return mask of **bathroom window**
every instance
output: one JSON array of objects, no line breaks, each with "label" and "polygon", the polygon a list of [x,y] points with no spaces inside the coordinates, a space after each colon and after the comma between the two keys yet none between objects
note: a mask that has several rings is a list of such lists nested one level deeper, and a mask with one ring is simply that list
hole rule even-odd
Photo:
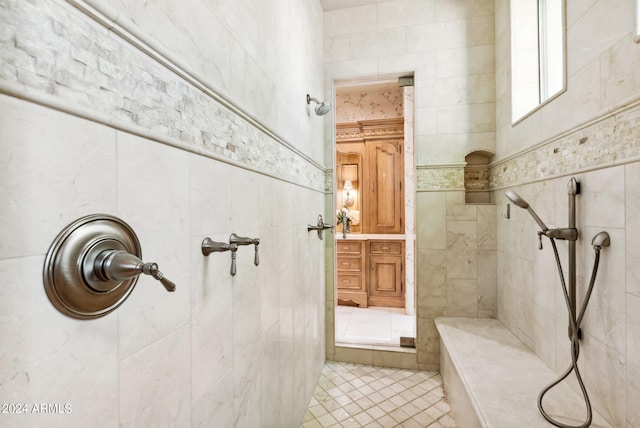
[{"label": "bathroom window", "polygon": [[512,121],[516,123],[563,91],[565,87],[565,45],[564,0],[511,0],[511,55],[512,111]]}]

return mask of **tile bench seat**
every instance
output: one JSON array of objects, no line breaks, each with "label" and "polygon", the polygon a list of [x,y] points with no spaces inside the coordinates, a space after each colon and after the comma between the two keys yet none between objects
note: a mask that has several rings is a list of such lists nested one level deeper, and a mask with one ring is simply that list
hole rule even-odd
[{"label": "tile bench seat", "polygon": [[[449,317],[439,317],[435,321],[441,339],[441,371],[445,390],[458,426],[465,428],[481,427],[486,428],[542,427],[547,428],[551,426],[538,411],[537,396],[542,389],[558,377],[550,368],[505,327],[498,320]],[[544,403],[545,409],[552,417],[570,425],[580,425],[584,420],[586,412],[582,396],[564,381],[545,396]],[[592,427],[611,427],[594,411]]]}]

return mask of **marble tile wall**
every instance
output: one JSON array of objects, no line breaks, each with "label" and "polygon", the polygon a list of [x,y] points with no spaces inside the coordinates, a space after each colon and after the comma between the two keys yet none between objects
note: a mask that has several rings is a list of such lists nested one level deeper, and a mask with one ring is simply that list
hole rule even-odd
[{"label": "marble tile wall", "polygon": [[[638,340],[633,333],[634,315],[639,309],[637,295],[637,278],[633,261],[637,254],[630,245],[636,235],[638,227],[636,218],[638,193],[633,180],[639,178],[640,162],[573,175],[582,185],[581,194],[577,196],[577,224],[580,234],[577,251],[577,292],[579,305],[583,298],[593,270],[594,256],[590,241],[599,231],[607,231],[611,238],[611,246],[602,250],[596,283],[582,326],[584,336],[580,356],[582,373],[594,406],[615,426],[623,426],[626,420],[633,427],[637,426],[638,416],[634,406],[624,405],[638,399],[638,389],[635,381],[638,368],[638,358],[628,350],[634,348]],[[537,227],[526,212],[511,205],[511,220],[498,216],[498,318],[542,359],[559,373],[565,369],[570,361],[567,333],[567,313],[551,247],[547,240],[543,241],[544,250],[538,251]],[[530,203],[549,227],[567,227],[567,176],[536,183],[517,186],[515,190]],[[567,244],[560,240],[558,247],[566,276]],[[504,212],[507,202],[501,190],[496,195],[498,208]]]},{"label": "marble tile wall", "polygon": [[[495,153],[494,1],[396,0],[382,1],[323,2],[324,22],[325,97],[332,98],[334,81],[387,78],[411,72],[415,74],[414,115],[414,129],[416,177],[416,294],[419,342],[417,352],[420,369],[436,369],[439,363],[438,340],[433,318],[446,312],[490,316],[495,313],[495,288],[490,279],[495,277],[495,243],[484,249],[479,243],[477,230],[484,230],[483,220],[494,224],[493,207],[470,207],[468,217],[458,217],[465,213],[464,196],[464,157],[471,151],[480,150]],[[478,257],[483,260],[486,272],[478,269]],[[478,304],[480,288],[483,297]],[[327,311],[327,320],[334,315]],[[327,336],[334,333],[328,329]]]},{"label": "marble tile wall", "polygon": [[[637,238],[639,230],[637,215],[640,200],[638,151],[640,123],[640,81],[637,75],[640,45],[633,42],[635,24],[632,19],[636,4],[630,0],[567,2],[567,92],[515,126],[511,126],[508,77],[509,69],[509,26],[507,1],[496,1],[496,63],[497,76],[496,156],[490,174],[497,207],[497,317],[555,371],[562,372],[570,361],[567,334],[567,314],[551,248],[547,241],[543,252],[537,249],[536,225],[524,210],[511,206],[511,219],[504,218],[507,203],[503,189],[512,188],[527,200],[549,227],[565,227],[567,223],[567,182],[572,175],[582,184],[581,194],[577,196],[577,226],[580,233],[577,252],[578,302],[585,293],[594,261],[591,238],[600,231],[608,231],[612,245],[602,251],[596,284],[583,323],[584,338],[580,352],[581,370],[593,405],[613,426],[640,427],[640,414],[636,404],[640,399],[637,318],[640,311]],[[558,242],[560,257],[565,266],[567,257],[566,243]],[[595,22],[607,22],[600,27]]]},{"label": "marble tile wall", "polygon": [[[37,0],[28,2],[8,1],[0,9],[0,150],[0,196],[0,266],[5,286],[0,289],[0,403],[28,403],[28,414],[0,414],[0,425],[20,427],[257,426],[299,426],[325,360],[323,243],[305,229],[325,208],[322,136],[323,122],[306,110],[305,91],[322,91],[322,77],[297,74],[314,63],[308,56],[321,57],[320,30],[308,25],[293,39],[275,24],[283,13],[295,13],[316,24],[320,5],[295,3],[294,8],[263,9],[259,1],[244,2],[238,15],[225,3],[207,12],[198,1],[189,6],[162,2],[147,5],[111,2],[121,21],[173,51],[187,67],[177,71],[142,53],[132,40],[123,40],[115,29],[110,32],[68,2]],[[62,228],[79,217],[94,213],[110,213],[130,223],[140,239],[145,260],[156,261],[164,274],[178,285],[171,295],[149,277],[141,277],[130,298],[114,312],[98,320],[78,321],[59,314],[47,299],[42,284],[42,268],[48,247]],[[238,252],[236,277],[229,276],[229,254],[201,255],[200,245],[205,236],[225,242],[231,233],[260,237],[260,266],[253,266],[253,250],[243,246]],[[285,56],[266,58],[257,41],[266,30],[291,45],[290,53],[305,51],[291,81],[281,83],[274,74],[296,62]],[[218,72],[228,66],[223,40],[228,40],[247,67]],[[254,87],[265,84],[273,91],[276,114],[265,109]],[[213,48],[204,39],[203,24],[216,10],[218,20],[207,35],[221,42]],[[186,78],[206,74],[200,82],[219,89],[229,100],[218,100],[212,92]],[[32,412],[32,404],[60,405],[57,414]],[[123,115],[124,96],[130,89],[129,115]],[[240,96],[236,79],[252,83]]]}]

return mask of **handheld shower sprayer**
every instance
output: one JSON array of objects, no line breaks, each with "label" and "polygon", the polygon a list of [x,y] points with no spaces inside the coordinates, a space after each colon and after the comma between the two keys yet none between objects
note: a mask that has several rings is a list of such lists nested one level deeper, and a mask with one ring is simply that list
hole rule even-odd
[{"label": "handheld shower sprayer", "polygon": [[536,222],[540,227],[543,232],[550,230],[535,212],[524,199],[519,196],[515,191],[510,189],[505,191],[505,194],[509,200],[519,207],[527,210]]}]

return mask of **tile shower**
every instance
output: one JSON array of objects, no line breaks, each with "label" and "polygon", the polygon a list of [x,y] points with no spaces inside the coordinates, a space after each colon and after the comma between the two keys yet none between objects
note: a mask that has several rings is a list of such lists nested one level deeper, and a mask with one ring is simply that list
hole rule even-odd
[{"label": "tile shower", "polygon": [[[537,251],[534,226],[524,214],[504,219],[504,189],[513,188],[533,205],[548,224],[563,224],[566,179],[573,175],[584,184],[577,218],[587,237],[604,228],[612,236],[587,316],[581,359],[594,406],[615,426],[640,427],[640,339],[640,246],[634,238],[640,235],[640,105],[640,45],[633,42],[635,0],[567,1],[567,92],[514,127],[510,119],[509,54],[509,9],[507,0],[456,1],[430,0],[285,2],[273,5],[255,0],[207,2],[129,2],[122,0],[6,0],[0,6],[1,211],[0,244],[0,326],[4,343],[0,352],[0,401],[72,405],[71,414],[0,415],[0,423],[21,426],[136,426],[168,423],[177,426],[298,426],[327,359],[335,358],[332,270],[324,271],[325,247],[305,226],[332,212],[330,167],[332,124],[304,111],[306,92],[331,100],[334,80],[415,72],[417,366],[425,371],[438,369],[439,345],[433,319],[442,315],[496,317],[555,371],[566,366],[566,323],[549,254]],[[156,260],[178,287],[170,296],[150,278],[141,279],[128,302],[110,316],[89,322],[68,319],[55,311],[42,291],[42,266],[47,248],[60,229],[82,215],[100,212],[116,214],[129,222],[139,234],[145,257]],[[495,154],[490,169],[495,205],[473,206],[464,204],[464,157],[477,149]],[[205,235],[222,242],[233,232],[260,237],[261,264],[256,268],[248,252],[238,254],[238,276],[230,278],[228,257],[203,258],[199,246]],[[591,253],[579,247],[579,284],[584,284]]]},{"label": "tile shower", "polygon": [[[324,293],[323,242],[305,228],[324,212],[324,171],[322,153],[322,120],[307,114],[304,93],[322,93],[321,77],[310,72],[322,58],[320,29],[312,30],[322,13],[319,3],[301,3],[289,11],[254,8],[260,2],[230,2],[217,11],[197,2],[175,14],[159,1],[144,7],[125,1],[4,1],[0,6],[0,133],[1,155],[0,266],[4,284],[0,292],[0,328],[3,344],[0,354],[0,403],[68,405],[72,411],[61,414],[0,414],[0,426],[99,427],[182,426],[296,426],[302,419],[324,362]],[[168,293],[151,278],[141,277],[129,298],[112,314],[86,322],[65,317],[49,303],[41,282],[46,251],[59,231],[77,218],[92,213],[108,213],[124,219],[138,233],[145,261],[157,261],[163,273],[176,284],[176,292]],[[254,267],[253,250],[237,252],[237,275],[230,276],[230,253],[203,256],[200,247],[204,237],[227,242],[231,233],[260,238],[260,265]],[[285,30],[267,47],[259,46],[262,33],[279,34],[267,24],[281,19],[292,12],[300,22],[308,22],[305,39],[287,37]],[[270,67],[262,67],[256,53],[265,49],[292,53]],[[256,24],[254,33],[236,21],[238,15]],[[264,108],[264,99],[271,98],[276,107]]]},{"label": "tile shower", "polygon": [[[602,229],[611,234],[612,246],[602,256],[598,282],[584,322],[586,335],[581,353],[583,371],[593,404],[613,426],[640,427],[640,415],[635,404],[640,398],[637,328],[640,309],[638,247],[633,237],[638,235],[638,162],[640,155],[640,44],[634,43],[636,2],[630,0],[567,2],[567,92],[513,127],[511,121],[509,6],[508,0],[469,2],[431,1],[419,4],[413,1],[358,3],[346,8],[328,0],[324,4],[325,84],[328,96],[333,81],[356,76],[376,76],[415,71],[415,123],[417,195],[416,199],[417,333],[417,362],[420,369],[438,368],[439,342],[432,320],[439,316],[496,317],[555,371],[562,371],[568,364],[566,316],[553,261],[547,251],[538,252],[535,225],[525,213],[514,213],[507,221],[505,190],[511,187],[532,204],[547,223],[560,227],[566,222],[566,181],[573,175],[584,185],[578,204],[578,226],[584,233],[578,248],[578,283],[585,288],[592,260],[589,238]],[[489,167],[494,205],[464,205],[464,157],[475,150],[495,154]],[[334,329],[328,314],[328,335]],[[331,357],[331,342],[326,347]]]}]

